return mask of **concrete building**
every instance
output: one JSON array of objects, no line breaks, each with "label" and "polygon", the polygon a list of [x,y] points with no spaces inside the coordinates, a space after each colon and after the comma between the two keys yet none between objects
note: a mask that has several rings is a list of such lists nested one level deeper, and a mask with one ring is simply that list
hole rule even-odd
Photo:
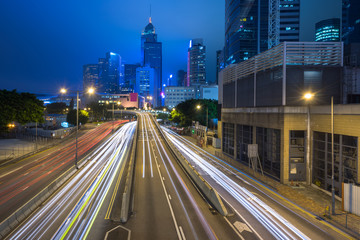
[{"label": "concrete building", "polygon": [[165,106],[167,106],[169,108],[173,108],[180,103],[187,100],[196,98],[195,97],[195,92],[196,88],[194,87],[173,87],[169,86],[171,87],[165,87]]},{"label": "concrete building", "polygon": [[[275,47],[239,64],[229,66],[219,73],[219,103],[222,104],[221,117],[219,124],[219,134],[222,138],[222,153],[234,160],[249,166],[248,149],[248,144],[258,144],[258,154],[264,173],[283,183],[294,181],[306,182],[317,186],[329,191],[331,186],[331,156],[330,100],[333,95],[335,106],[334,110],[335,156],[335,187],[337,195],[341,194],[341,181],[359,183],[359,147],[360,127],[360,105],[341,105],[341,90],[343,58],[343,44],[338,42],[311,43],[293,42],[286,42]],[[305,102],[303,95],[309,91],[315,94],[310,102]]]}]

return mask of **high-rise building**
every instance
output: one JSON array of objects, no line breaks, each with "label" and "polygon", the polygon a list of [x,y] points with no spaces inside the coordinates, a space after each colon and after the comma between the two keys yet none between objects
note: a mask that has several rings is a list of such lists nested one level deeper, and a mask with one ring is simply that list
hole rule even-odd
[{"label": "high-rise building", "polygon": [[236,1],[226,0],[225,3],[225,53],[224,51],[226,65],[240,62],[246,60],[267,49],[268,47],[268,24],[269,0],[257,0],[253,1],[241,0]]},{"label": "high-rise building", "polygon": [[99,80],[99,65],[97,64],[85,64],[87,65],[83,65],[83,89],[85,90],[91,87],[93,87],[97,89],[99,88],[98,82]]},{"label": "high-rise building", "polygon": [[279,8],[280,12],[280,37],[280,42],[287,41],[293,41],[298,42],[300,39],[300,0],[294,0],[290,1],[286,0],[280,0],[280,4]]},{"label": "high-rise building", "polygon": [[157,89],[154,89],[154,85],[152,84],[155,80],[156,76],[156,73],[154,69],[148,66],[144,66],[146,67],[138,67],[136,70],[136,83],[135,92],[144,97],[150,97],[152,98],[152,102],[151,102],[154,106],[154,100],[155,102],[154,95]]},{"label": "high-rise building", "polygon": [[136,82],[136,70],[139,66],[140,68],[140,64],[124,64],[124,88],[127,88],[129,92],[131,92],[135,90]]},{"label": "high-rise building", "polygon": [[224,52],[223,50],[220,50],[216,51],[216,76],[215,80],[216,78],[215,84],[218,85],[218,75],[220,71],[224,68]]},{"label": "high-rise building", "polygon": [[141,46],[142,66],[148,66],[154,69],[155,73],[155,77],[153,82],[151,83],[156,91],[154,92],[153,101],[155,107],[160,106],[162,101],[161,97],[162,79],[162,43],[157,41],[157,35],[155,32],[155,28],[152,23],[149,17],[149,22],[147,26],[143,30],[141,36]]},{"label": "high-rise building", "polygon": [[224,54],[225,66],[243,61],[248,59],[268,49],[270,40],[272,37],[270,33],[269,22],[274,19],[279,24],[275,24],[271,27],[278,29],[280,31],[275,31],[278,42],[289,41],[299,41],[300,25],[300,0],[294,0],[290,1],[286,0],[280,0],[280,4],[274,8],[272,8],[273,12],[270,11],[271,2],[275,2],[277,1],[261,0],[255,0],[251,1],[245,0],[239,0],[237,1],[225,0],[225,43]]},{"label": "high-rise building", "polygon": [[203,40],[199,38],[200,39],[196,39],[190,40],[188,51],[187,75],[187,82],[186,86],[192,86],[196,87],[196,98],[200,98],[200,87],[201,85],[205,85],[207,84],[206,77],[206,70],[205,66],[206,54],[206,48],[203,44]]},{"label": "high-rise building", "polygon": [[340,19],[338,18],[330,18],[332,19],[328,19],[320,21],[315,24],[315,41],[318,42],[336,42],[340,41]]},{"label": "high-rise building", "polygon": [[121,56],[118,54],[111,52],[107,52],[105,58],[99,58],[99,87],[98,92],[101,93],[109,93],[114,94],[119,92],[119,86],[121,67]]},{"label": "high-rise building", "polygon": [[187,77],[187,72],[183,70],[178,70],[177,73],[177,78],[176,76],[177,82],[177,86],[185,86],[185,84],[187,80],[186,81]]}]

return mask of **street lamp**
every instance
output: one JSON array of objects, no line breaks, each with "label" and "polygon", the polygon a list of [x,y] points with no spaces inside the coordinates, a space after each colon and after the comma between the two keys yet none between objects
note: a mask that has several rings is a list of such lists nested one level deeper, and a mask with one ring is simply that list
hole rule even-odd
[{"label": "street lamp", "polygon": [[[208,123],[208,106],[206,105],[205,104],[206,108],[206,123],[205,138],[205,146],[207,146],[207,137]],[[201,109],[201,105],[197,105],[196,107],[199,111]]]},{"label": "street lamp", "polygon": [[[75,91],[77,92],[77,99],[76,103],[77,108],[76,117],[76,147],[75,162],[75,166],[77,170],[78,168],[78,136],[79,114],[79,91]],[[87,93],[92,94],[95,92],[95,89],[91,87],[87,90]],[[61,90],[60,88],[60,93],[65,94],[67,91],[67,89],[63,88]]]},{"label": "street lamp", "polygon": [[331,134],[332,144],[331,149],[332,155],[331,153],[332,159],[331,157],[332,161],[332,214],[335,215],[335,194],[334,177],[334,111],[333,96],[331,96]]},{"label": "street lamp", "polygon": [[306,181],[307,185],[310,185],[311,183],[311,175],[310,156],[310,136],[311,132],[310,117],[310,102],[314,96],[314,94],[310,92],[306,93],[305,93],[303,97],[307,103],[307,126],[306,145]]}]

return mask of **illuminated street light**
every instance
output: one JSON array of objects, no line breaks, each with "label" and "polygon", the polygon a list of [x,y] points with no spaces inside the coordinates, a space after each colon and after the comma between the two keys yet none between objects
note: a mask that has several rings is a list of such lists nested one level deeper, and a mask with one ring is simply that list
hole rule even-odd
[{"label": "illuminated street light", "polygon": [[201,106],[199,105],[195,106],[198,108],[196,109],[201,109]]},{"label": "illuminated street light", "polygon": [[304,96],[304,99],[309,100],[311,100],[314,96],[314,94],[309,92],[310,93],[306,93]]},{"label": "illuminated street light", "polygon": [[[77,166],[78,160],[78,132],[79,126],[78,128],[79,122],[79,100],[80,102],[79,95],[79,91],[76,91],[77,95],[77,99],[76,104],[77,108],[76,117],[76,149],[75,162],[75,166],[77,170],[78,168],[78,164]],[[91,94],[95,93],[95,89],[91,87],[87,91],[87,93]],[[63,88],[61,88],[60,91],[61,94],[63,94],[67,93],[67,89]]]}]

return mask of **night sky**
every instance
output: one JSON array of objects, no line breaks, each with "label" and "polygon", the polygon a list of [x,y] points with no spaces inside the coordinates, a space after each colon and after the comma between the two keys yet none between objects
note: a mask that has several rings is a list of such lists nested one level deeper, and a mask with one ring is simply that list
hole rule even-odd
[{"label": "night sky", "polygon": [[[151,5],[153,22],[159,39],[163,44],[163,79],[171,74],[175,74],[178,69],[186,70],[187,52],[189,40],[195,38],[203,38],[207,49],[207,78],[210,82],[215,80],[216,50],[223,49],[224,39],[225,0],[183,0],[179,1],[159,0],[139,0],[135,1],[105,0],[98,1],[90,0],[65,0],[59,1],[45,0],[26,1],[22,0],[0,1],[0,89],[15,89],[37,93],[55,93],[64,86],[74,90],[82,89],[82,65],[90,63],[97,63],[98,57],[104,57],[106,52],[111,51],[121,54],[124,63],[135,63],[140,61],[140,37],[142,29],[147,25]],[[302,41],[313,41],[314,23],[325,18],[340,17],[341,11],[341,0],[302,0],[301,26],[304,30],[300,36]]]}]

